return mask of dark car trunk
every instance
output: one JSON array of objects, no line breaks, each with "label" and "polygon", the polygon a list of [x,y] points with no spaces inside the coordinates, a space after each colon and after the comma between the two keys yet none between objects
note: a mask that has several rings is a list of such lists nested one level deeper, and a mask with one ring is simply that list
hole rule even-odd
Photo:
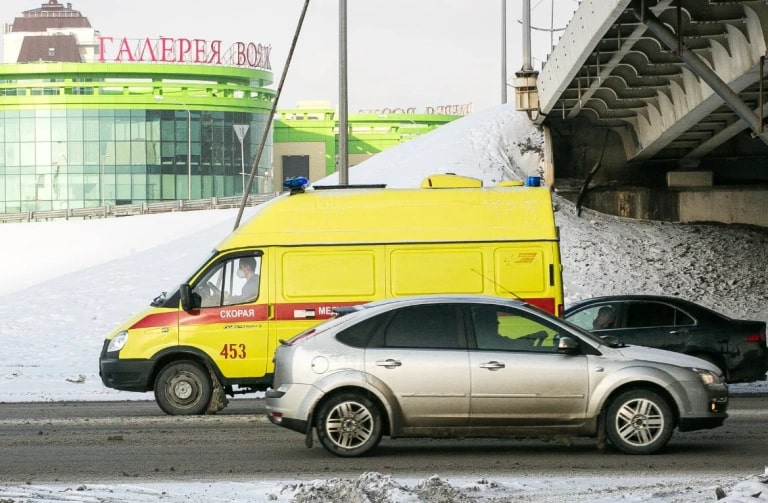
[{"label": "dark car trunk", "polygon": [[766,323],[758,321],[734,320],[735,327],[729,336],[728,354],[731,359],[731,371],[728,377],[729,382],[747,382],[765,379],[765,375],[768,370],[768,349],[766,345]]}]

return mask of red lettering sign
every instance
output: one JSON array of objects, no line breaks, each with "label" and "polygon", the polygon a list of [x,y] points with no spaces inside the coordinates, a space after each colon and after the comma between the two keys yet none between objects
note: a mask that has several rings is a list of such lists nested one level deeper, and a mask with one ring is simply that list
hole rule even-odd
[{"label": "red lettering sign", "polygon": [[99,37],[99,61],[104,63],[105,59],[105,43],[108,42],[112,42],[114,38],[110,37]]},{"label": "red lettering sign", "polygon": [[180,63],[186,61],[189,54],[191,50],[192,45],[190,39],[178,39],[178,49],[177,61]]},{"label": "red lettering sign", "polygon": [[98,62],[115,62],[190,63],[212,65],[222,65],[241,66],[271,70],[270,58],[271,46],[265,46],[261,44],[237,42],[226,51],[222,51],[222,40],[207,41],[203,39],[196,39],[161,37],[157,39],[146,38],[142,39],[129,39],[124,37],[116,41],[113,37],[100,36]]},{"label": "red lettering sign", "polygon": [[[217,64],[217,65],[221,64],[221,55],[220,53],[221,41],[216,40],[211,43],[209,47],[211,51],[208,59],[206,63],[209,64]],[[235,65],[238,66],[243,66],[241,65]]]},{"label": "red lettering sign", "polygon": [[194,60],[197,64],[205,60],[205,53],[207,46],[205,40],[199,39],[195,39],[195,55]]},{"label": "red lettering sign", "polygon": [[127,56],[127,61],[135,61],[129,47],[126,39],[122,39],[120,45],[119,50],[117,56],[118,59],[122,59],[122,58]]},{"label": "red lettering sign", "polygon": [[158,61],[152,44],[149,38],[145,38],[142,45],[137,59],[140,61]]},{"label": "red lettering sign", "polygon": [[160,61],[167,62],[174,62],[175,59],[173,53],[175,44],[173,39],[165,37],[161,37],[160,40],[161,47],[161,51]]}]

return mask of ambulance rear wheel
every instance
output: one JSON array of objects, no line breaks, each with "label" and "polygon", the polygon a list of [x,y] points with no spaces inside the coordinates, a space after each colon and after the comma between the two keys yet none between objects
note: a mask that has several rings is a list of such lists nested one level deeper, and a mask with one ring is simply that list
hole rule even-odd
[{"label": "ambulance rear wheel", "polygon": [[178,361],[170,364],[163,368],[156,378],[154,390],[156,400],[161,409],[168,415],[199,415],[204,414],[212,396],[212,386],[211,379],[206,369],[198,364],[191,361]]}]

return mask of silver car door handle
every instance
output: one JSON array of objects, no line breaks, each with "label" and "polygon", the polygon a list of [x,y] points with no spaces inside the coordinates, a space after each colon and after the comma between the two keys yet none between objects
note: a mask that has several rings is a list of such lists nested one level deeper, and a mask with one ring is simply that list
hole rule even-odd
[{"label": "silver car door handle", "polygon": [[671,335],[677,335],[681,333],[681,331],[679,330],[670,330],[668,333]]},{"label": "silver car door handle", "polygon": [[388,368],[393,368],[398,367],[402,365],[400,361],[392,359],[386,359],[388,360],[378,361],[375,364],[378,366],[382,366]]},{"label": "silver car door handle", "polygon": [[493,371],[496,370],[500,369],[505,368],[505,364],[501,362],[495,361],[488,361],[490,362],[480,364],[480,368],[485,368]]}]

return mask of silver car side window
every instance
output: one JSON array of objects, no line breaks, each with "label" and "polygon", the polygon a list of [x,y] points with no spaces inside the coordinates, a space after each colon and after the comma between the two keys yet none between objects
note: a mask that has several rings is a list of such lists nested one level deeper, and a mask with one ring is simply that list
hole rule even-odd
[{"label": "silver car side window", "polygon": [[385,330],[384,337],[384,347],[403,348],[435,348],[456,349],[460,347],[461,326],[457,321],[457,306],[450,304],[433,304],[429,305],[412,306],[398,310],[391,319]]},{"label": "silver car side window", "polygon": [[504,307],[478,304],[471,307],[470,309],[477,348],[481,350],[506,350],[540,352],[553,352],[557,351],[558,334],[556,330],[541,323],[532,317],[521,311],[506,310]]}]

